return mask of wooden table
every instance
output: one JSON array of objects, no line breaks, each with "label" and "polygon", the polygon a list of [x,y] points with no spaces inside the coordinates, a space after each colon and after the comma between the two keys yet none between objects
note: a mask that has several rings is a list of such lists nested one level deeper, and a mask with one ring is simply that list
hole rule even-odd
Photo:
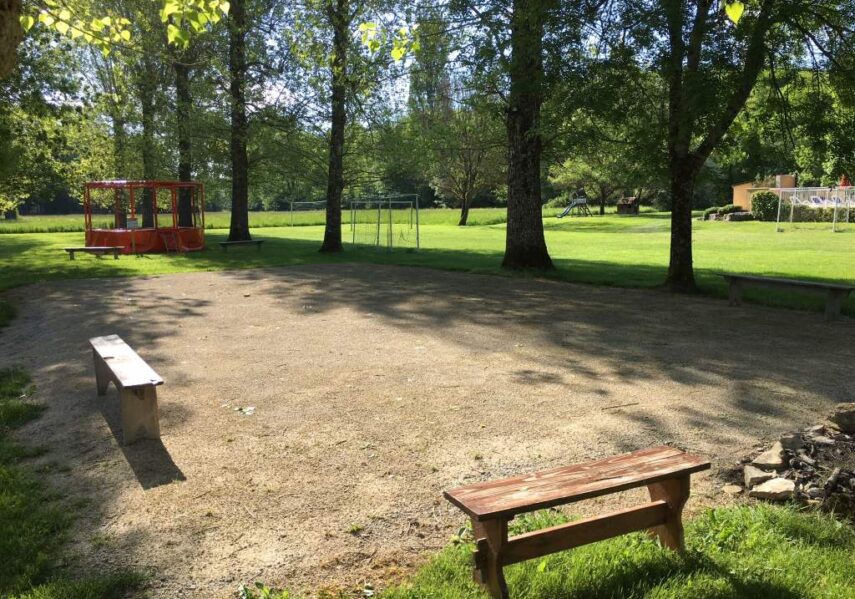
[{"label": "wooden table", "polygon": [[[509,595],[503,572],[504,566],[635,531],[648,530],[657,536],[665,546],[678,551],[685,550],[681,514],[690,492],[690,474],[711,468],[707,460],[668,446],[659,446],[590,462],[499,480],[473,484],[444,492],[445,498],[469,515],[476,541],[475,577],[495,599],[507,599]],[[508,538],[508,523],[517,515],[642,486],[648,487],[651,503]]]}]

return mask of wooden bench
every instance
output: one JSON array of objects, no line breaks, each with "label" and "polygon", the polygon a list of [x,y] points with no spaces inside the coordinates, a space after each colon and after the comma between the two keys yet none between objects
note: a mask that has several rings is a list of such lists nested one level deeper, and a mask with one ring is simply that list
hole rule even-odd
[{"label": "wooden bench", "polygon": [[799,290],[825,292],[827,295],[825,313],[825,320],[832,321],[839,317],[843,304],[849,293],[855,290],[855,286],[849,286],[840,284],[748,275],[728,273],[719,273],[729,284],[729,297],[730,305],[737,305],[741,304],[742,290],[747,286],[754,286],[780,288],[787,288]]},{"label": "wooden bench", "polygon": [[124,444],[129,444],[141,439],[160,439],[160,433],[158,415],[156,387],[164,383],[162,379],[130,346],[128,346],[118,335],[90,338],[94,360],[97,390],[99,396],[105,395],[109,382],[114,382],[121,398],[121,418]]},{"label": "wooden bench", "polygon": [[230,246],[238,246],[255,245],[260,252],[261,245],[265,240],[243,240],[241,241],[224,241],[218,243],[226,252]]},{"label": "wooden bench", "polygon": [[100,259],[104,254],[113,253],[114,259],[118,259],[119,254],[124,248],[124,246],[90,246],[88,247],[67,247],[63,249],[69,254],[70,260],[74,260],[75,252],[83,252],[93,254]]},{"label": "wooden bench", "polygon": [[[659,538],[665,546],[678,551],[685,550],[681,514],[690,492],[690,474],[710,468],[710,463],[702,458],[668,446],[659,446],[599,460],[501,480],[473,484],[445,492],[444,497],[470,516],[476,542],[475,563],[475,577],[494,599],[505,599],[509,597],[503,573],[504,566],[639,530],[648,530]],[[508,538],[508,524],[516,515],[613,493],[647,485],[652,501],[643,505]]]}]

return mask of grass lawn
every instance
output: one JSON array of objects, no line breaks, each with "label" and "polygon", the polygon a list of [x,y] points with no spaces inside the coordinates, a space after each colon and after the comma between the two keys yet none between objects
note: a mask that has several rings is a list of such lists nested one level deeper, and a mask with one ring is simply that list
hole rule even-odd
[{"label": "grass lawn", "polygon": [[[226,239],[227,231],[218,229],[208,231],[209,250],[182,256],[153,255],[99,260],[85,254],[70,262],[61,247],[82,244],[82,233],[0,234],[0,290],[45,279],[148,275],[187,271],[261,267],[323,262],[355,261],[410,265],[499,274],[505,234],[504,224],[477,224],[463,228],[455,226],[456,210],[425,210],[421,228],[422,250],[418,252],[398,251],[391,252],[349,248],[342,256],[322,256],[317,251],[324,229],[319,225],[256,228],[253,235],[268,240],[260,253],[249,247],[223,253],[214,242]],[[702,291],[723,298],[726,293],[724,282],[714,273],[725,271],[855,283],[855,226],[849,224],[843,232],[831,233],[825,224],[804,224],[795,229],[776,234],[774,224],[755,222],[736,223],[695,222],[695,268]],[[655,287],[663,281],[668,263],[669,215],[662,213],[645,213],[638,217],[608,216],[587,218],[545,219],[547,243],[558,270],[545,276],[570,281],[629,287]],[[746,294],[747,301],[819,311],[825,304],[822,296],[753,289]],[[472,210],[472,223],[483,223],[503,219],[500,209]],[[252,213],[250,222],[267,224],[284,213]],[[843,312],[855,316],[855,298],[850,297]],[[74,217],[28,217],[48,220],[78,218]]]},{"label": "grass lawn", "polygon": [[54,565],[62,550],[66,531],[71,521],[68,506],[62,505],[61,498],[50,492],[38,479],[37,473],[26,461],[45,453],[37,448],[25,448],[8,439],[8,431],[38,417],[42,408],[30,398],[34,393],[28,374],[17,368],[0,369],[0,597],[11,599],[61,599],[120,598],[126,596],[126,592],[140,584],[139,577],[128,572],[87,579],[69,579],[59,575]]},{"label": "grass lawn", "polygon": [[[778,599],[813,598],[841,599],[855,596],[855,529],[827,515],[799,511],[795,508],[760,505],[710,510],[687,524],[687,554],[684,559],[642,534],[629,535],[511,566],[505,570],[511,595],[523,599],[677,599],[774,598]],[[487,597],[472,580],[471,565],[473,545],[459,542],[442,551],[417,573],[412,582],[377,594],[380,599],[482,599]],[[513,534],[567,521],[555,513],[543,512],[512,522]],[[260,585],[243,593],[248,598],[298,599],[296,595],[271,590]]]}]

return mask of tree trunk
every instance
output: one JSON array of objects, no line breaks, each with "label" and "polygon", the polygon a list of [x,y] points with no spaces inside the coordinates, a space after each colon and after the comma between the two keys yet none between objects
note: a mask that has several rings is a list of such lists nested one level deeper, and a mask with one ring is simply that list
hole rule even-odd
[{"label": "tree trunk", "polygon": [[470,202],[468,198],[464,198],[461,205],[461,212],[460,219],[458,225],[459,226],[463,227],[467,225],[470,207]]},{"label": "tree trunk", "polygon": [[128,179],[127,166],[127,142],[126,123],[123,117],[119,112],[119,108],[117,106],[113,111],[112,119],[113,139],[114,169],[113,173],[115,179]]},{"label": "tree trunk", "polygon": [[[192,103],[189,68],[186,64],[176,61],[173,64],[175,75],[177,135],[178,139],[178,181],[192,181],[192,146],[189,123],[191,117]],[[191,199],[192,191],[188,189],[180,189],[178,195],[178,227],[193,227],[193,219]]]},{"label": "tree trunk", "polygon": [[607,198],[605,195],[601,195],[599,207],[599,212],[600,216],[604,216],[606,212],[606,204]]},{"label": "tree trunk", "polygon": [[245,45],[246,27],[245,0],[233,0],[230,11],[229,42],[230,40],[229,57],[230,89],[231,103],[231,137],[230,148],[232,167],[232,199],[229,241],[243,241],[251,239],[248,221],[248,169],[247,140],[248,128],[245,91],[246,83],[246,66]]},{"label": "tree trunk", "polygon": [[553,268],[547,249],[543,232],[540,171],[541,167],[542,141],[538,130],[543,94],[543,76],[542,40],[545,27],[545,0],[514,0],[511,30],[510,88],[507,112],[508,162],[508,217],[505,254],[502,266],[509,269]]},{"label": "tree trunk", "polygon": [[[143,166],[143,179],[150,181],[156,179],[156,158],[154,142],[155,132],[155,98],[157,82],[156,66],[150,56],[143,59],[141,78],[139,86],[141,106],[142,144],[141,154]],[[153,205],[156,200],[151,189],[145,188],[142,195],[142,205],[137,205],[137,214],[142,214],[142,227],[149,228],[154,226],[154,210]]]},{"label": "tree trunk", "polygon": [[22,5],[20,0],[0,0],[0,79],[4,78],[10,74],[16,65],[17,57],[17,48],[23,38],[23,30],[19,21]]},{"label": "tree trunk", "polygon": [[348,0],[331,0],[327,7],[328,15],[333,27],[332,86],[331,108],[332,112],[329,146],[326,217],[326,223],[321,252],[342,252],[341,215],[341,204],[344,184],[343,161],[346,119],[346,94],[347,58],[349,34],[348,27]]},{"label": "tree trunk", "polygon": [[693,293],[697,291],[693,270],[692,231],[692,207],[695,181],[698,170],[692,166],[690,158],[686,158],[672,162],[670,187],[672,200],[670,258],[668,273],[665,284],[672,292],[687,293]]}]

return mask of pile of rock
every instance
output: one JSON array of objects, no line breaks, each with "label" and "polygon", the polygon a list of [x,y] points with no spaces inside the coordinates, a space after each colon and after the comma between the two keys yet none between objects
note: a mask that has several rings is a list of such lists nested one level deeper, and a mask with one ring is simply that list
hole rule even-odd
[{"label": "pile of rock", "polygon": [[[769,448],[755,457],[746,457],[741,461],[742,478],[749,495],[755,498],[778,501],[793,499],[805,502],[823,504],[835,509],[849,511],[855,509],[855,403],[838,405],[827,423],[809,427],[797,432],[785,434]],[[730,492],[736,491],[735,485],[729,485]]]}]

